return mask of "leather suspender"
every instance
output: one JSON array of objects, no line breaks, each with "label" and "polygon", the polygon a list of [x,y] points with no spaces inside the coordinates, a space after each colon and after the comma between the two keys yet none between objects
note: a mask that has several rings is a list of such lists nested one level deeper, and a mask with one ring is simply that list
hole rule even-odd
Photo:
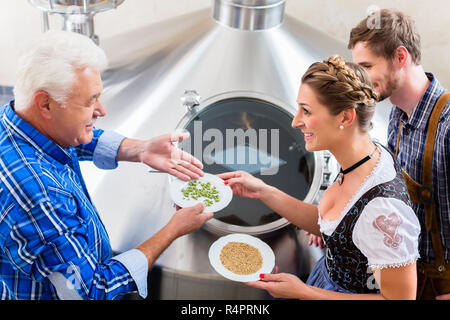
[{"label": "leather suspender", "polygon": [[[447,103],[450,99],[450,92],[445,92],[439,99],[434,107],[428,123],[428,128],[426,138],[425,147],[422,170],[422,185],[415,181],[402,169],[408,191],[411,201],[424,205],[425,213],[425,224],[427,232],[431,231],[433,250],[435,257],[435,264],[439,272],[445,271],[445,264],[443,247],[437,222],[437,217],[435,211],[435,204],[433,200],[432,187],[432,166],[435,141],[439,119]],[[395,156],[397,157],[402,125],[400,122],[397,140]]]}]

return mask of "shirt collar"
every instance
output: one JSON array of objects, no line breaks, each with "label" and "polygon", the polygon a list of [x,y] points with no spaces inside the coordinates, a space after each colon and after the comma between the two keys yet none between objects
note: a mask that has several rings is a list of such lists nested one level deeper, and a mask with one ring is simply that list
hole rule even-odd
[{"label": "shirt collar", "polygon": [[16,114],[14,110],[14,100],[11,100],[5,110],[2,121],[5,125],[7,127],[11,129],[25,141],[27,142],[40,152],[48,155],[64,165],[72,162],[72,158],[70,148],[64,149],[52,141],[39,131]]},{"label": "shirt collar", "polygon": [[403,122],[412,127],[420,129],[425,131],[427,124],[428,120],[432,112],[434,106],[441,95],[445,91],[436,78],[432,73],[426,73],[426,75],[431,82],[428,87],[424,94],[417,104],[410,117],[408,118],[405,112],[403,112],[400,108],[396,107],[393,112],[394,112],[394,117],[399,119]]}]

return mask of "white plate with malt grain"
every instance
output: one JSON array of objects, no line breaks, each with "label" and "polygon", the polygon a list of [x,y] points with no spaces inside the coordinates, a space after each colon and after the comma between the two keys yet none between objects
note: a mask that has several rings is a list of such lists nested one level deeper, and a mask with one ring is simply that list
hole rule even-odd
[{"label": "white plate with malt grain", "polygon": [[222,210],[231,202],[233,195],[231,188],[224,184],[224,180],[215,175],[204,172],[204,176],[196,180],[185,181],[175,178],[170,181],[170,193],[173,200],[176,204],[182,208],[193,206],[201,202],[205,203],[205,207],[204,212],[216,212]]},{"label": "white plate with malt grain", "polygon": [[242,282],[257,281],[261,273],[271,273],[275,265],[275,257],[272,249],[263,241],[255,237],[245,234],[231,234],[220,238],[213,243],[209,250],[209,259],[212,266],[219,274],[230,280]]}]

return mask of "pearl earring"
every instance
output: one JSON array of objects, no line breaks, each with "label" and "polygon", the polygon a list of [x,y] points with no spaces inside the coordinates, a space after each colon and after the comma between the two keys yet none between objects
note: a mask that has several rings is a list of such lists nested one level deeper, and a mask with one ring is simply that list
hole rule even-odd
[{"label": "pearl earring", "polygon": [[340,124],[339,129],[343,130],[345,128],[343,127],[345,126],[341,125]]}]

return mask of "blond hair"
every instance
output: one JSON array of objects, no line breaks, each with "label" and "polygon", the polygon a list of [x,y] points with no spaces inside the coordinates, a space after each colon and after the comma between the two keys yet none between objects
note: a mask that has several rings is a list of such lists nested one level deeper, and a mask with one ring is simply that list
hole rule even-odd
[{"label": "blond hair", "polygon": [[374,90],[368,75],[364,69],[356,64],[349,62],[345,62],[340,56],[336,55],[331,57],[326,61],[313,63],[304,74],[302,78],[302,83],[308,84],[314,91],[317,95],[319,102],[328,108],[330,114],[336,115],[344,110],[354,108],[356,112],[359,126],[362,131],[369,131],[372,127],[371,119],[375,111],[376,102],[380,99],[378,95]]},{"label": "blond hair", "polygon": [[[412,18],[399,11],[386,9],[382,9],[370,15],[364,19],[355,27],[351,31],[348,45],[348,49],[353,49],[357,42],[366,42],[373,53],[378,56],[382,56],[391,61],[395,56],[396,51],[399,46],[404,46],[410,54],[412,60],[416,65],[420,64],[421,56],[421,45],[420,36],[417,31],[415,24]],[[377,23],[374,27],[368,22],[375,17],[373,15],[377,17]]]}]

